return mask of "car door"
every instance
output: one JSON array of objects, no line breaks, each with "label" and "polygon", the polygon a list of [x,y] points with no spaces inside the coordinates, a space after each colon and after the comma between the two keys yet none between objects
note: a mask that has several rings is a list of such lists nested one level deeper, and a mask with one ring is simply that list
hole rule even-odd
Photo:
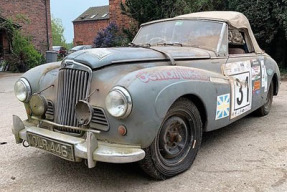
[{"label": "car door", "polygon": [[230,77],[231,89],[231,120],[241,117],[258,108],[262,105],[262,100],[261,93],[263,88],[267,87],[266,82],[266,70],[264,64],[264,57],[253,52],[252,44],[250,44],[248,33],[244,30],[233,29],[229,29],[228,36],[228,44],[229,54],[228,58],[227,63],[222,66],[223,74]]}]

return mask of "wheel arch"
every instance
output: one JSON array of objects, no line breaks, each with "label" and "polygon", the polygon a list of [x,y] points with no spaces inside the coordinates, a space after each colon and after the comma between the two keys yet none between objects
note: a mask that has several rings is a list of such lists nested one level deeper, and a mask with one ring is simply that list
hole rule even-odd
[{"label": "wheel arch", "polygon": [[275,73],[272,78],[272,82],[274,87],[274,92],[273,93],[275,96],[278,95],[279,89],[279,79],[277,74]]},{"label": "wheel arch", "polygon": [[215,121],[214,117],[216,116],[216,108],[217,100],[216,95],[227,94],[225,93],[230,93],[230,88],[229,84],[216,85],[212,83],[208,82],[188,82],[182,82],[178,84],[174,84],[174,85],[164,89],[159,93],[155,101],[155,108],[158,120],[161,121],[163,120],[167,112],[174,102],[178,100],[179,98],[183,97],[187,98],[195,104],[199,111],[203,125],[203,130],[204,132],[213,130],[223,126],[228,122],[222,121]]},{"label": "wheel arch", "polygon": [[201,119],[203,127],[202,127],[204,132],[206,130],[207,120],[207,113],[206,108],[203,102],[200,97],[196,96],[198,95],[190,94],[186,94],[188,95],[184,95],[177,99],[177,100],[181,98],[185,98],[189,100],[194,103],[194,104],[197,108],[200,114]]},{"label": "wheel arch", "polygon": [[198,95],[192,94],[184,94],[186,95],[182,95],[175,99],[173,103],[172,102],[167,111],[179,100],[182,98],[184,98],[190,101],[195,105],[198,110],[199,111],[202,123],[203,128],[202,126],[203,131],[207,130],[206,129],[207,123],[207,113],[206,106],[205,106],[203,101]]}]

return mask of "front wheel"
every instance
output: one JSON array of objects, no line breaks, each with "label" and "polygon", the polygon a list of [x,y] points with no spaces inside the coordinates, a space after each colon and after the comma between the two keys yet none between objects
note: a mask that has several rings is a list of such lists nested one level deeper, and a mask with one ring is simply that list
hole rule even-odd
[{"label": "front wheel", "polygon": [[144,159],[139,162],[141,167],[147,174],[156,179],[161,180],[174,176],[178,174],[187,170],[192,164],[195,158],[201,143],[202,133],[202,123],[201,119],[200,114],[196,106],[190,101],[188,99],[182,98],[177,101],[172,105],[167,114],[156,137],[153,142],[149,147],[145,149],[146,155]]}]

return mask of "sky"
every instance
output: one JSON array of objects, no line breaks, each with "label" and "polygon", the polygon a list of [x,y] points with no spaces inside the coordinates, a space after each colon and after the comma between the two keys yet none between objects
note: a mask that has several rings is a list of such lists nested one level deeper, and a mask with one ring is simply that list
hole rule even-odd
[{"label": "sky", "polygon": [[58,18],[62,20],[62,23],[65,30],[64,33],[65,38],[67,43],[71,43],[73,41],[74,33],[73,25],[72,21],[74,20],[86,10],[90,7],[106,5],[108,5],[109,1],[110,0],[50,0],[51,8],[51,13],[54,18]]}]

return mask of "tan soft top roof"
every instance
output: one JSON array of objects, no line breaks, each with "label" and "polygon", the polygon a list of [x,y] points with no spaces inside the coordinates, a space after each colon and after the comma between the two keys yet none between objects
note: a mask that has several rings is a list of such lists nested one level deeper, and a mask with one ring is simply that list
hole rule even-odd
[{"label": "tan soft top roof", "polygon": [[247,18],[244,14],[238,12],[228,11],[211,11],[207,12],[200,12],[183,15],[174,18],[197,19],[202,19],[219,21],[223,21],[236,28],[241,29],[247,29],[248,31],[256,53],[262,53],[262,51],[259,46],[255,38],[249,22]]},{"label": "tan soft top roof", "polygon": [[223,21],[228,23],[231,25],[236,28],[246,28],[250,27],[249,21],[248,20],[245,15],[242,14],[242,13],[230,11],[211,11],[207,12],[200,12],[183,15],[174,18],[183,18],[202,19],[212,20]]}]

